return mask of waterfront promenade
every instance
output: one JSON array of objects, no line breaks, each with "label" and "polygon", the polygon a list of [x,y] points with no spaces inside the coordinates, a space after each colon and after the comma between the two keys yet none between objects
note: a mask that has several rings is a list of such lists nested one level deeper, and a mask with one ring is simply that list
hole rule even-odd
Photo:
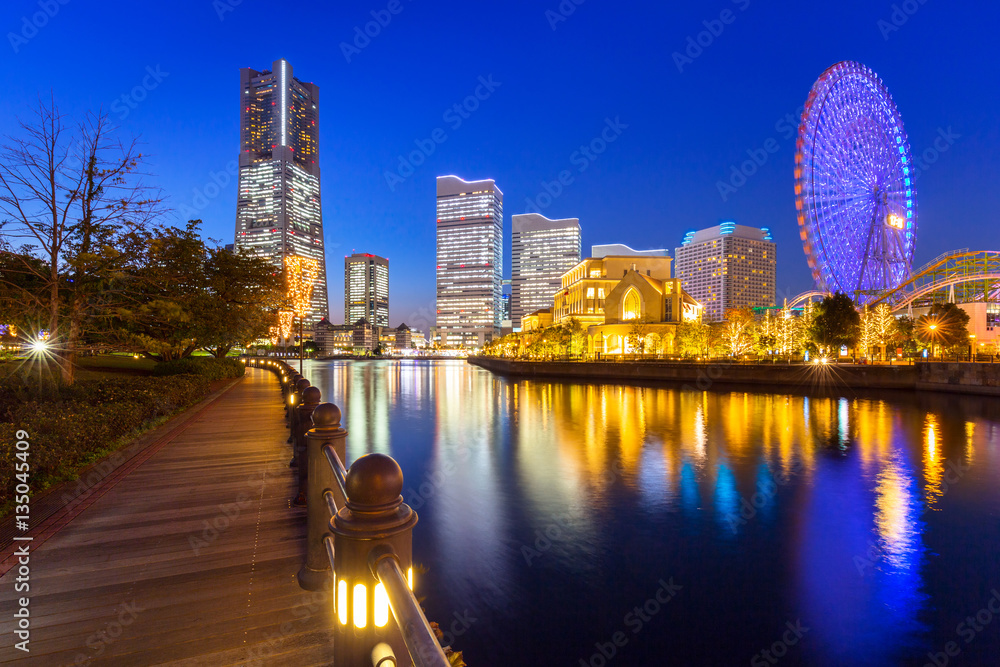
[{"label": "waterfront promenade", "polygon": [[[113,486],[41,544],[34,544],[30,558],[31,634],[30,655],[4,646],[0,663],[51,665],[208,665],[329,664],[333,652],[329,594],[302,591],[295,576],[303,560],[305,530],[304,511],[290,506],[295,486],[278,384],[271,373],[249,367],[245,376],[197,414],[128,475],[106,481]],[[0,578],[0,607],[14,609],[14,569]],[[0,620],[0,634],[14,636],[10,614]]]},{"label": "waterfront promenade", "polygon": [[663,383],[701,390],[726,386],[803,391],[838,389],[869,390],[933,391],[991,396],[1000,396],[1000,364],[991,363],[943,362],[919,362],[913,365],[809,364],[744,364],[723,359],[700,363],[654,360],[600,361],[526,361],[481,356],[468,358],[468,363],[505,376],[597,382],[635,381]]}]

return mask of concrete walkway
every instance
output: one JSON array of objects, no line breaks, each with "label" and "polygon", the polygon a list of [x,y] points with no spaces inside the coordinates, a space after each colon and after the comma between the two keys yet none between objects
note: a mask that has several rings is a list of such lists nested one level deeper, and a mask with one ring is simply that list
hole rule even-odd
[{"label": "concrete walkway", "polygon": [[295,576],[302,561],[305,532],[304,510],[290,507],[294,484],[277,381],[271,373],[249,368],[246,376],[193,418],[190,424],[30,554],[31,637],[29,654],[16,650],[12,615],[19,594],[13,590],[17,567],[0,578],[0,608],[11,611],[0,616],[0,661],[42,665],[328,665],[332,659],[332,617],[328,593],[307,593],[298,587]]}]

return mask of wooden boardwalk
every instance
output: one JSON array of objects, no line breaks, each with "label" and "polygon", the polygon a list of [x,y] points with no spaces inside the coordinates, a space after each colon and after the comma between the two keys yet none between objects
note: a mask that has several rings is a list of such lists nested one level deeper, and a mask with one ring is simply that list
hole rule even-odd
[{"label": "wooden boardwalk", "polygon": [[303,557],[305,531],[304,510],[290,507],[294,485],[278,386],[273,374],[248,368],[247,375],[192,420],[191,424],[58,532],[31,552],[31,654],[13,649],[13,622],[15,569],[0,578],[0,608],[6,610],[0,618],[0,661],[42,665],[320,665],[332,662],[332,616],[328,594],[301,591],[295,577]]}]

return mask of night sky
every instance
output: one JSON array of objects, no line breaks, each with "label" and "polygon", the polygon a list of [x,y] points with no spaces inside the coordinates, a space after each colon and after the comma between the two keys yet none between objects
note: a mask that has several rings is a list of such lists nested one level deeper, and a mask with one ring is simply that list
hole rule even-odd
[{"label": "night sky", "polygon": [[[812,287],[794,216],[792,168],[798,112],[816,78],[837,60],[858,60],[879,73],[899,107],[915,158],[926,151],[936,160],[918,178],[917,266],[954,247],[999,249],[997,159],[1000,154],[1000,40],[995,36],[1000,10],[994,3],[902,2],[773,2],[734,0],[682,3],[553,0],[485,3],[410,0],[321,3],[232,0],[156,3],[73,0],[5,0],[1,12],[4,94],[0,102],[0,134],[9,134],[37,97],[51,92],[70,117],[103,106],[128,135],[140,135],[149,154],[154,184],[161,186],[173,211],[167,223],[200,216],[208,235],[232,243],[236,200],[235,171],[227,175],[238,154],[239,67],[269,69],[273,59],[288,58],[298,78],[320,86],[320,160],[332,322],[343,319],[343,256],[355,250],[389,257],[391,322],[425,326],[434,306],[435,176],[454,173],[467,179],[494,178],[505,195],[505,276],[509,274],[510,216],[528,210],[531,199],[547,217],[579,217],[586,254],[591,244],[621,242],[637,248],[675,248],[685,233],[731,219],[741,224],[770,227],[778,246],[778,300]],[[718,185],[771,138],[779,146],[741,187],[723,197]],[[400,175],[399,156],[411,154],[440,127],[446,139],[391,188],[385,173]],[[354,30],[373,20],[373,11],[389,22],[357,50]],[[591,159],[576,151],[609,128],[607,150]],[[565,169],[573,179],[553,200],[537,195]],[[481,98],[466,119],[450,110],[478,90]],[[943,133],[950,137],[947,152],[937,153],[933,143]],[[708,30],[699,51],[687,41]],[[138,85],[141,101],[123,102]]]}]

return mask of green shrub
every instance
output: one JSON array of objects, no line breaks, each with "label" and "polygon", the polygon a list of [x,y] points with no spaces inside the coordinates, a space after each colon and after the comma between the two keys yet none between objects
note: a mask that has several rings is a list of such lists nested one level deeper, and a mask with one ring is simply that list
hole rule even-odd
[{"label": "green shrub", "polygon": [[245,366],[238,359],[226,358],[221,359],[211,358],[198,358],[190,357],[184,359],[158,363],[153,369],[153,376],[168,376],[185,374],[198,375],[214,380],[242,377],[245,372]]},{"label": "green shrub", "polygon": [[[169,377],[130,377],[81,380],[72,386],[59,389],[57,395],[30,396],[30,391],[20,381],[0,380],[0,405],[10,405],[6,414],[0,415],[0,489],[14,489],[16,430],[27,431],[31,445],[29,457],[31,486],[33,494],[59,481],[73,478],[79,469],[127,442],[139,431],[151,423],[203,398],[210,389],[210,378],[191,374]],[[18,399],[15,405],[8,394],[12,394]]]}]

